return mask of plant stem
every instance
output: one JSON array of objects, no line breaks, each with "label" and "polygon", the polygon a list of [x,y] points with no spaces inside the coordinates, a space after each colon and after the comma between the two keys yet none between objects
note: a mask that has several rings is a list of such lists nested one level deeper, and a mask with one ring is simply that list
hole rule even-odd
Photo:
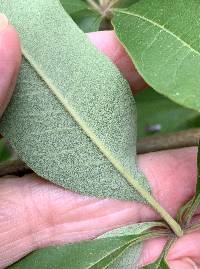
[{"label": "plant stem", "polygon": [[108,6],[103,9],[103,17],[109,19],[107,20],[111,20],[112,16],[111,8],[120,0],[112,0],[106,5]]},{"label": "plant stem", "polygon": [[95,10],[102,15],[102,11],[99,5],[93,0],[86,0],[89,5]]},{"label": "plant stem", "polygon": [[192,128],[194,129],[190,129],[183,131],[182,131],[166,134],[158,135],[154,135],[143,138],[138,141],[137,145],[137,149],[139,153],[145,153],[158,151],[163,150],[173,149],[180,148],[184,147],[197,146],[199,141],[200,135],[200,128]]},{"label": "plant stem", "polygon": [[[134,189],[138,191],[138,193],[150,204],[153,209],[157,211],[160,215],[171,228],[177,237],[179,237],[183,236],[183,232],[181,227],[180,226],[169,214],[165,209],[161,207],[161,206],[147,191],[143,189],[137,181],[132,182],[132,177],[128,174],[127,173],[124,177],[126,178],[130,185],[132,185]],[[121,173],[123,176],[122,170]]]}]

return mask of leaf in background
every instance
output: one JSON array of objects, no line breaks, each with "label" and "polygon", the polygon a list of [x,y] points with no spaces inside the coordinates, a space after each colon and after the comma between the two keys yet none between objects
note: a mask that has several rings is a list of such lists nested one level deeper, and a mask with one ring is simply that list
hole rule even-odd
[{"label": "leaf in background", "polygon": [[8,160],[12,155],[10,150],[7,145],[5,139],[0,139],[0,162]]},{"label": "leaf in background", "polygon": [[91,10],[87,9],[89,10],[83,10],[75,13],[71,15],[73,19],[77,24],[80,28],[80,29],[86,33],[87,32],[94,32],[99,30],[102,19],[100,15],[100,14],[95,11]]},{"label": "leaf in background", "polygon": [[[107,266],[112,264],[118,258],[125,248],[126,248],[135,242],[140,240],[143,236],[143,233],[148,239],[148,235],[146,236],[148,230],[154,227],[161,227],[164,225],[162,223],[152,222],[148,223],[143,223],[130,225],[120,228],[116,229],[101,236],[94,240],[80,242],[80,243],[66,245],[62,246],[58,246],[50,247],[36,251],[24,258],[20,261],[9,267],[9,269],[36,269],[40,268],[45,269],[55,269],[60,268],[75,269],[73,268],[80,269],[107,268]],[[132,256],[132,264],[137,261],[141,249],[137,247],[138,248],[132,248],[133,252],[128,254]]]},{"label": "leaf in background", "polygon": [[67,13],[72,14],[76,12],[79,12],[80,11],[89,9],[89,7],[84,1],[80,0],[60,0],[61,3],[64,9],[65,9]]},{"label": "leaf in background", "polygon": [[0,130],[3,134],[12,144],[21,159],[27,163],[29,167],[39,175],[63,187],[82,194],[100,197],[109,197],[123,199],[131,199],[148,203],[162,216],[178,236],[182,235],[182,229],[169,214],[150,194],[150,188],[144,176],[138,169],[136,161],[136,110],[131,92],[127,82],[123,78],[118,69],[103,55],[93,46],[85,35],[65,12],[57,0],[49,0],[47,5],[46,0],[21,0],[17,1],[7,0],[0,0],[1,11],[6,14],[21,35],[23,59],[22,68],[15,92],[0,124]]},{"label": "leaf in background", "polygon": [[74,21],[75,21],[82,31],[87,32],[91,32],[98,31],[102,20],[101,15],[85,2],[81,0],[73,0],[75,1],[67,0],[60,0],[61,3],[66,12],[71,16]]},{"label": "leaf in background", "polygon": [[131,5],[132,5],[137,2],[141,0],[120,0],[113,6],[121,8],[126,8],[130,6]]},{"label": "leaf in background", "polygon": [[150,88],[149,88],[144,91],[140,92],[134,97],[137,105],[138,127],[138,137],[141,138],[147,136],[152,135],[153,131],[152,131],[151,127],[159,125],[160,128],[157,129],[156,134],[161,134],[179,131],[189,129],[189,128],[200,127],[200,114],[196,111],[185,108],[173,102],[167,98]]},{"label": "leaf in background", "polygon": [[95,48],[64,11],[57,0],[30,0],[8,1],[0,0],[0,10],[5,13],[16,27],[21,36],[22,50],[24,57],[18,83],[10,104],[0,123],[0,130],[8,139],[17,151],[20,157],[39,175],[69,189],[83,194],[101,197],[110,197],[146,201],[128,184],[127,179],[140,184],[140,188],[148,195],[149,187],[144,177],[138,170],[136,163],[136,110],[131,92],[127,83],[113,64]]},{"label": "leaf in background", "polygon": [[157,91],[165,95],[176,102],[187,107],[200,111],[200,92],[199,88],[200,82],[200,50],[199,46],[200,26],[199,14],[200,10],[199,1],[193,0],[184,0],[180,1],[170,0],[142,0],[126,9],[115,9],[115,15],[112,21],[117,35],[124,46],[132,58],[135,65],[140,73],[148,84],[152,86]]}]

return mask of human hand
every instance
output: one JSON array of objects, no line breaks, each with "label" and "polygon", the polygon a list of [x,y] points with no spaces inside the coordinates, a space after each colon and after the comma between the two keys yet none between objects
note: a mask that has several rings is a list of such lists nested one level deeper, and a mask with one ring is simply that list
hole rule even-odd
[{"label": "human hand", "polygon": [[[118,226],[144,221],[156,220],[160,217],[149,207],[139,203],[107,199],[99,199],[92,197],[87,197],[73,193],[42,179],[35,175],[28,175],[21,178],[15,177],[0,178],[0,268],[6,267],[32,251],[39,248],[54,244],[60,244],[89,239],[93,238]],[[147,154],[138,156],[139,165],[148,179],[156,199],[169,213],[175,216],[177,209],[194,194],[196,174],[196,148],[179,149]],[[9,102],[16,79],[20,63],[20,48],[18,36],[13,28],[1,14],[0,17],[0,116]],[[118,41],[113,32],[97,32],[88,35],[92,42],[104,53],[110,57],[129,81],[134,91],[143,88],[145,84],[136,72],[124,50]],[[199,249],[200,231],[185,236],[177,241],[169,252],[168,259],[171,268],[196,268],[195,263],[200,266],[200,254]],[[165,242],[165,238],[150,240],[145,242],[140,264],[145,264],[151,262],[159,255]]]}]

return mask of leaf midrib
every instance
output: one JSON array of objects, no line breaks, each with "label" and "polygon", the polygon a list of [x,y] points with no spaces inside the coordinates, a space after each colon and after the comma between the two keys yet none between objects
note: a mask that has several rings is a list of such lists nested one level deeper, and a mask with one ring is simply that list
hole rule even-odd
[{"label": "leaf midrib", "polygon": [[93,143],[108,160],[113,166],[140,195],[152,206],[168,224],[176,234],[177,236],[181,236],[183,233],[181,228],[179,225],[162,206],[158,203],[150,193],[144,189],[136,179],[132,177],[132,176],[122,164],[119,160],[114,157],[113,154],[96,135],[73,108],[70,104],[66,97],[63,96],[57,88],[52,82],[46,75],[34,60],[32,56],[28,54],[22,45],[22,53],[25,58],[30,64],[34,69],[40,77],[47,85],[49,89],[63,106],[66,112],[70,114],[74,120],[90,139]]},{"label": "leaf midrib", "polygon": [[[47,85],[50,91],[56,96],[58,100],[64,108],[66,112],[68,112],[79,126],[91,140],[95,146],[97,146],[101,152],[121,175],[127,179],[127,177],[131,177],[133,181],[136,181],[129,173],[126,169],[121,163],[121,162],[114,157],[113,154],[105,145],[82,119],[79,115],[73,108],[70,104],[66,97],[63,97],[63,96],[57,88],[52,82],[50,79],[48,79],[44,73],[34,60],[26,51],[22,46],[22,52],[23,56],[27,59],[30,64],[34,69],[40,77]],[[140,185],[137,181],[136,184]],[[140,187],[143,189],[142,185]]]},{"label": "leaf midrib", "polygon": [[152,25],[156,26],[164,31],[174,37],[179,41],[186,47],[187,47],[192,51],[200,56],[200,52],[196,50],[189,44],[185,41],[183,40],[178,36],[170,30],[166,28],[162,25],[154,21],[139,14],[133,12],[129,12],[124,10],[118,9],[113,9],[117,12],[128,15],[132,16],[137,17],[152,24]]},{"label": "leaf midrib", "polygon": [[[141,234],[138,234],[140,233],[131,236],[129,236],[133,238],[131,239],[123,245],[119,247],[115,248],[115,249],[110,251],[109,254],[105,254],[102,258],[97,261],[92,265],[91,265],[86,269],[90,269],[90,268],[95,266],[96,265],[104,259],[111,255],[118,250],[119,250],[124,247],[125,247],[124,251],[125,251],[130,247],[152,238],[158,238],[163,236],[167,236],[169,234],[160,232],[162,233],[160,233],[155,231],[147,231],[151,229],[149,226],[149,228],[141,232]],[[112,263],[120,256],[121,256],[122,253],[112,261]],[[106,268],[108,267],[103,267]],[[122,237],[124,237],[123,235]],[[96,240],[98,240],[97,238]]]},{"label": "leaf midrib", "polygon": [[[130,241],[119,247],[117,247],[109,252],[109,253],[106,254],[101,258],[92,264],[87,267],[86,269],[89,269],[93,267],[106,258],[111,255],[118,250],[120,250],[122,248],[126,247],[126,249],[129,248],[130,244],[131,246],[131,242],[134,241],[130,239]],[[116,260],[115,258],[112,262],[115,260]]]}]

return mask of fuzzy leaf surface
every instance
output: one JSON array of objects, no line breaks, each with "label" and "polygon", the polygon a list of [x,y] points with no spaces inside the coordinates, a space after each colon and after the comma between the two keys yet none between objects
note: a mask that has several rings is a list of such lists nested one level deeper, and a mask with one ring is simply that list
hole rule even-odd
[{"label": "fuzzy leaf surface", "polygon": [[116,67],[92,45],[85,35],[66,13],[57,0],[21,0],[17,1],[7,0],[0,0],[0,11],[5,13],[17,29],[21,37],[23,57],[22,67],[15,91],[10,104],[5,113],[0,123],[0,131],[12,144],[21,158],[39,175],[53,182],[73,191],[88,195],[145,201],[127,182],[127,177],[133,182],[139,183],[142,190],[146,190],[148,195],[149,187],[145,178],[138,170],[136,162],[136,110],[132,94],[128,85]]},{"label": "fuzzy leaf surface", "polygon": [[[140,254],[141,249],[140,245],[128,248],[132,244],[151,228],[160,225],[162,228],[162,224],[154,222],[146,223],[135,224],[116,229],[101,236],[94,240],[79,242],[81,243],[50,247],[36,251],[24,258],[20,261],[9,267],[9,269],[36,269],[40,268],[45,269],[55,269],[60,268],[75,269],[92,269],[96,268],[100,269],[107,268],[118,268],[113,266],[125,266],[125,264],[130,264],[132,258],[132,265],[136,262]],[[128,252],[124,252],[125,249]]]},{"label": "fuzzy leaf surface", "polygon": [[189,1],[185,0],[142,0],[126,9],[115,9],[115,15],[113,19],[113,24],[117,35],[130,55],[139,72],[150,86],[159,92],[176,102],[184,106],[200,111],[200,102],[199,104],[200,94],[199,88],[200,82],[200,49],[199,45],[200,25],[199,16],[200,8],[199,1],[193,0]]}]

